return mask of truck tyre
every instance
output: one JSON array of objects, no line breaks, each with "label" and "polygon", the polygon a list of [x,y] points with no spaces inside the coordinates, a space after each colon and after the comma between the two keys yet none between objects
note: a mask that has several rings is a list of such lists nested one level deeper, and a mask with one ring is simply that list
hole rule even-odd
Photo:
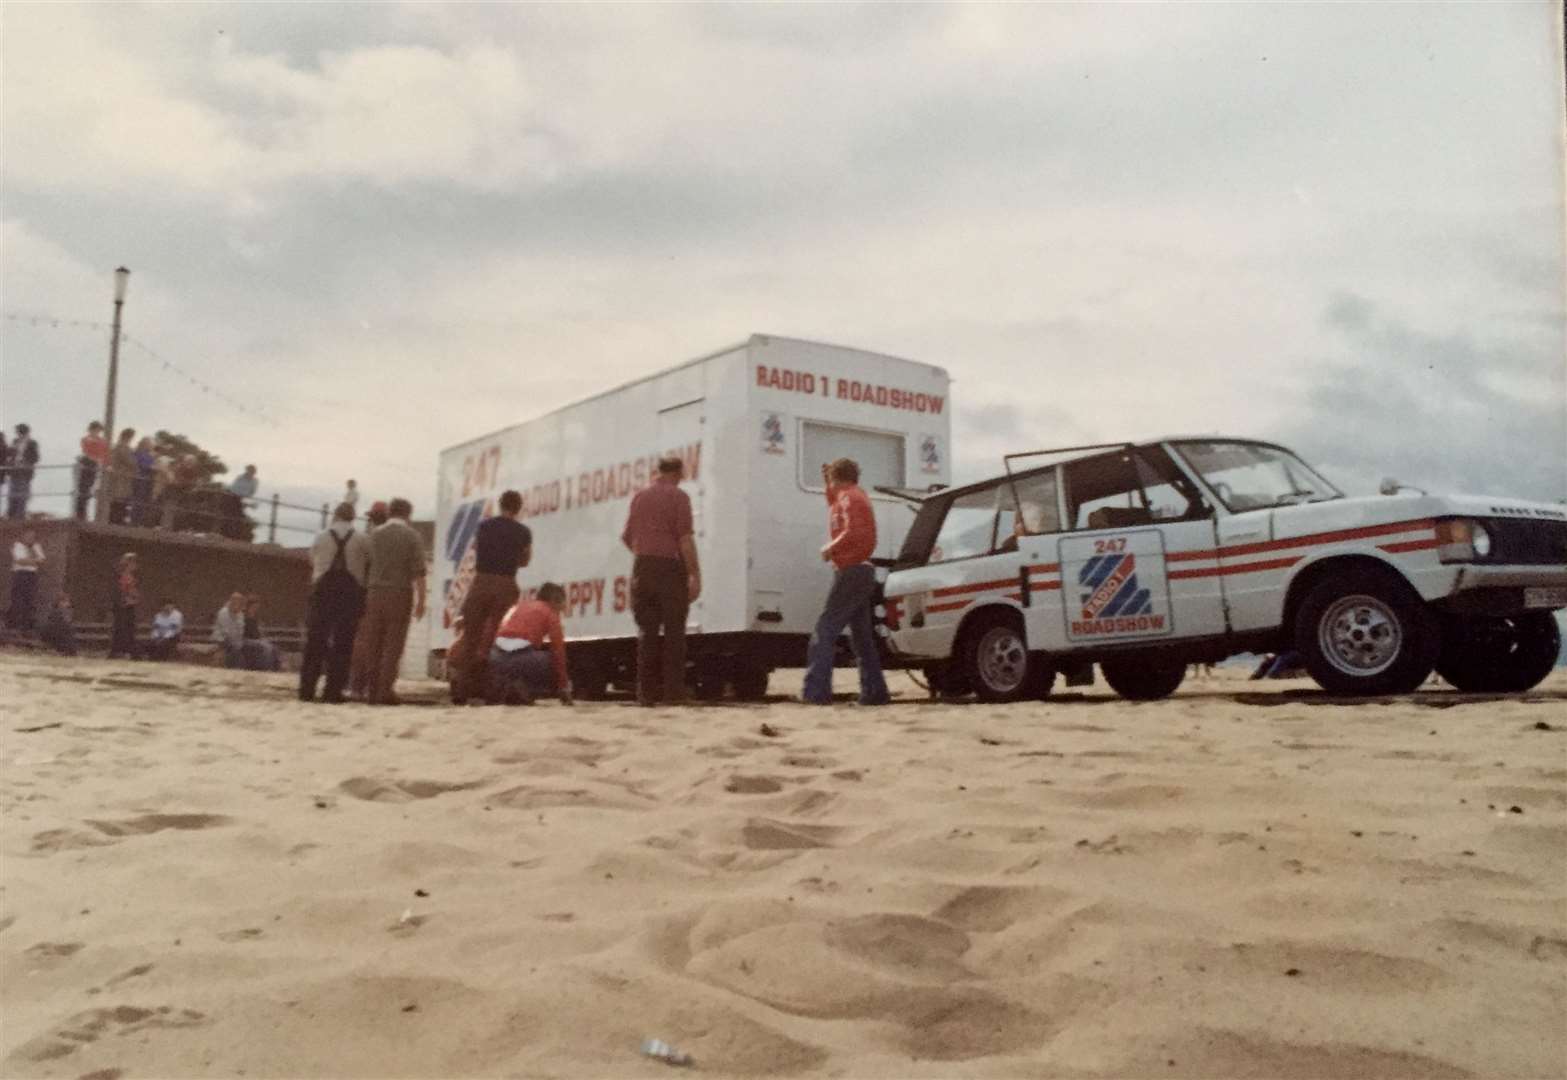
[{"label": "truck tyre", "polygon": [[1544,679],[1554,667],[1560,654],[1560,632],[1552,613],[1540,611],[1513,616],[1495,617],[1485,616],[1455,617],[1444,622],[1441,654],[1436,667],[1437,673],[1458,690],[1473,693],[1515,693],[1531,689]]},{"label": "truck tyre", "polygon": [[1183,681],[1187,668],[1186,663],[1151,657],[1145,654],[1101,661],[1100,668],[1106,681],[1117,694],[1129,700],[1146,701],[1162,699],[1173,694]]},{"label": "truck tyre", "polygon": [[1430,609],[1404,581],[1391,572],[1357,567],[1337,573],[1314,586],[1300,605],[1294,627],[1295,642],[1310,675],[1325,691],[1348,695],[1374,695],[1408,693],[1418,688],[1433,671],[1440,646],[1440,628]]},{"label": "truck tyre", "polygon": [[742,701],[762,701],[765,697],[771,672],[767,667],[742,664],[736,668],[732,675],[731,682],[735,698]]},{"label": "truck tyre", "polygon": [[572,682],[573,696],[581,700],[590,701],[601,700],[605,697],[609,681],[607,671],[602,661],[597,657],[586,655],[579,651],[579,655],[570,656],[568,672]]},{"label": "truck tyre", "polygon": [[1029,679],[1029,696],[1045,701],[1051,694],[1058,674],[1046,654],[1036,653],[1030,656]]},{"label": "truck tyre", "polygon": [[699,701],[717,701],[724,697],[726,682],[729,671],[727,662],[722,659],[714,659],[696,662],[688,674],[688,682],[691,695]]},{"label": "truck tyre", "polygon": [[981,701],[1002,703],[1019,701],[1028,696],[1031,687],[1029,676],[1030,660],[1023,628],[1019,619],[1011,615],[997,613],[981,616],[965,630],[961,647],[962,667],[973,690]]}]

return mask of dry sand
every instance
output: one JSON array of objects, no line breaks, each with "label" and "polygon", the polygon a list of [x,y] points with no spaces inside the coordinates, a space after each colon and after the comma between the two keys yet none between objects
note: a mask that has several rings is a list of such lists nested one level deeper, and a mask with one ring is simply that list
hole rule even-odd
[{"label": "dry sand", "polygon": [[894,707],[809,709],[791,704],[643,711],[622,703],[504,709],[305,707],[284,677],[11,655],[0,659],[3,783],[0,1074],[61,1077],[286,1076],[664,1076],[671,1067],[637,1054],[644,1036],[667,1039],[708,1075],[1254,1077],[1567,1075],[1567,676],[1522,699],[1474,699],[1439,690],[1382,703],[1332,704],[1298,683],[1248,684],[1221,673],[1153,705],[1129,705],[1099,691],[1042,705],[929,704],[906,682]]}]

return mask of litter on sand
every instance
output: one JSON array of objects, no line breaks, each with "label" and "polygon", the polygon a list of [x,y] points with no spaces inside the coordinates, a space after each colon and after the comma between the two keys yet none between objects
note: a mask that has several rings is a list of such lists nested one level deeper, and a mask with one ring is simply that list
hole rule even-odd
[{"label": "litter on sand", "polygon": [[682,1053],[669,1044],[659,1039],[650,1037],[644,1040],[641,1047],[641,1054],[662,1061],[670,1065],[680,1067],[691,1067],[694,1063],[693,1058],[688,1054]]}]

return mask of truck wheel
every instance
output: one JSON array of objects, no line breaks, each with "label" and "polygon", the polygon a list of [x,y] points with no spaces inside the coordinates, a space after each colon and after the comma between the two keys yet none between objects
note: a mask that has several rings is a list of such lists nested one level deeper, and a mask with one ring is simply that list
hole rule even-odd
[{"label": "truck wheel", "polygon": [[767,667],[748,665],[739,665],[732,674],[731,683],[735,697],[742,701],[762,701],[766,696],[771,671]]},{"label": "truck wheel", "polygon": [[569,669],[574,696],[580,700],[589,701],[601,700],[605,697],[608,684],[608,675],[605,666],[597,657],[585,656],[571,657]]},{"label": "truck wheel", "polygon": [[1416,690],[1432,672],[1440,645],[1439,625],[1428,607],[1403,580],[1387,572],[1354,568],[1323,581],[1309,591],[1298,611],[1294,628],[1296,645],[1312,678],[1328,692],[1350,695],[1373,695],[1407,693]]},{"label": "truck wheel", "polygon": [[1100,662],[1100,669],[1110,687],[1125,699],[1142,701],[1163,699],[1174,693],[1184,679],[1187,668],[1185,663],[1145,656],[1134,655]]},{"label": "truck wheel", "polygon": [[1029,680],[1029,695],[1040,700],[1046,700],[1052,692],[1058,674],[1046,654],[1036,653],[1030,657]]},{"label": "truck wheel", "polygon": [[728,665],[722,660],[711,660],[695,663],[687,678],[693,697],[702,701],[716,701],[722,699],[725,693]]},{"label": "truck wheel", "polygon": [[1029,655],[1023,629],[1016,617],[997,614],[982,617],[973,624],[964,635],[962,654],[963,668],[977,697],[985,702],[1014,702],[1022,699],[1029,694]]},{"label": "truck wheel", "polygon": [[972,690],[957,661],[936,661],[922,666],[921,671],[933,696],[940,698],[952,698],[964,696]]},{"label": "truck wheel", "polygon": [[1548,612],[1540,611],[1515,616],[1495,617],[1477,616],[1449,619],[1444,626],[1441,653],[1436,668],[1438,674],[1460,691],[1476,693],[1515,693],[1531,689],[1545,678],[1556,664],[1561,648],[1560,633],[1555,618]]}]

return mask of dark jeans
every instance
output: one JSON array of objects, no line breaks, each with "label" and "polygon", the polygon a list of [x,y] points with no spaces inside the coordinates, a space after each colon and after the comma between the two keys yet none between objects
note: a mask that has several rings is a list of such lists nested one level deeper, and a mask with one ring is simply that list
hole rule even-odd
[{"label": "dark jeans", "polygon": [[122,655],[134,659],[138,657],[138,652],[135,635],[136,627],[136,607],[117,603],[113,609],[113,617],[111,643],[108,656],[112,659]]},{"label": "dark jeans", "polygon": [[174,658],[181,640],[181,634],[176,634],[172,637],[160,638],[152,638],[147,645],[147,657],[152,660],[167,661]]},{"label": "dark jeans", "polygon": [[501,574],[482,573],[474,577],[461,607],[462,632],[447,654],[447,668],[454,701],[460,702],[479,693],[482,689],[487,657],[501,620],[520,595],[515,579]]},{"label": "dark jeans", "polygon": [[549,650],[531,647],[510,652],[492,647],[488,658],[487,687],[486,697],[494,703],[504,703],[508,697],[508,689],[518,684],[524,689],[526,698],[555,693],[557,689],[553,660]]},{"label": "dark jeans", "polygon": [[77,478],[74,509],[76,518],[83,521],[87,518],[88,505],[98,473],[97,463],[88,458],[80,458],[77,462]]},{"label": "dark jeans", "polygon": [[10,604],[6,619],[8,626],[13,630],[21,632],[29,632],[34,628],[36,594],[39,573],[35,570],[13,571],[11,581]]},{"label": "dark jeans", "polygon": [[689,605],[688,576],[682,560],[638,555],[633,564],[632,610],[638,629],[637,666],[637,697],[640,704],[650,705],[659,702],[676,702],[684,699],[686,653],[685,626]]},{"label": "dark jeans", "polygon": [[324,698],[329,701],[341,699],[348,681],[356,633],[363,609],[363,592],[351,593],[341,590],[333,593],[318,590],[312,595],[307,635],[300,675],[299,696],[307,700],[314,698],[318,682],[324,669],[325,677]]},{"label": "dark jeans", "polygon": [[836,642],[844,628],[848,626],[859,669],[861,704],[885,704],[889,698],[873,628],[872,605],[876,584],[874,568],[868,563],[837,570],[824,608],[809,642],[803,696],[809,703],[830,703]]},{"label": "dark jeans", "polygon": [[14,472],[9,475],[9,486],[7,516],[13,519],[24,519],[26,515],[26,509],[30,494],[31,478],[18,475]]}]

